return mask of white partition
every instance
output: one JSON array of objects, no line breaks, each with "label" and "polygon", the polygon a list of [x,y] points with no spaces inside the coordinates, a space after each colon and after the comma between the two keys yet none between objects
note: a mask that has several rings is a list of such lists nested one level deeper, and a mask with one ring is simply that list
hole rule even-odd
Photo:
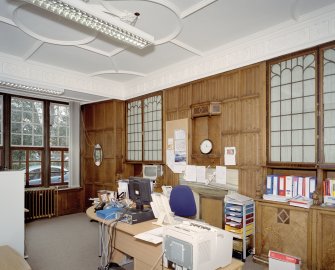
[{"label": "white partition", "polygon": [[24,256],[24,171],[0,171],[0,214],[1,218],[0,225],[0,245],[8,245],[17,251],[20,255]]}]

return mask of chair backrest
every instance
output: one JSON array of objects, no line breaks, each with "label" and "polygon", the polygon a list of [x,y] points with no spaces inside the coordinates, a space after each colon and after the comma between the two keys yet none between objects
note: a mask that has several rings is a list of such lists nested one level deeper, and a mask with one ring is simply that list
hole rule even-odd
[{"label": "chair backrest", "polygon": [[173,187],[173,188],[170,195],[170,205],[172,212],[174,212],[176,216],[187,217],[191,217],[195,216],[197,211],[196,206],[196,205],[193,193],[190,187],[185,185],[180,185]]}]

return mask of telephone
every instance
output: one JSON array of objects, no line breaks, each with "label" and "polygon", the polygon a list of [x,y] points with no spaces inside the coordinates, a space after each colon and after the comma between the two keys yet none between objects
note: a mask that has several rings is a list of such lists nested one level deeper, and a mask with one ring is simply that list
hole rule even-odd
[{"label": "telephone", "polygon": [[96,211],[94,212],[101,210],[103,210],[106,203],[104,202],[98,202],[100,203],[96,205],[94,209]]}]

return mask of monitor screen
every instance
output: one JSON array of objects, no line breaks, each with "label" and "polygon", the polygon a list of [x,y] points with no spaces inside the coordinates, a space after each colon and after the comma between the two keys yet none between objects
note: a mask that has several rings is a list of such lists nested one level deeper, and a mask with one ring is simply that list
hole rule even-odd
[{"label": "monitor screen", "polygon": [[143,205],[150,205],[151,200],[151,180],[149,179],[138,177],[129,177],[128,190],[129,194],[129,198],[135,202],[136,204],[136,209],[144,210],[143,209]]}]

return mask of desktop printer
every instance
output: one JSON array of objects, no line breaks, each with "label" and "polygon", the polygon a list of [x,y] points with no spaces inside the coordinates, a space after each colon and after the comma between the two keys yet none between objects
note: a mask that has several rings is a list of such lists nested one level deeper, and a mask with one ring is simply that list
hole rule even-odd
[{"label": "desktop printer", "polygon": [[194,221],[184,221],[180,224],[167,226],[163,227],[163,248],[167,261],[175,264],[183,269],[202,270],[214,270],[220,267],[224,267],[232,262],[233,237],[232,233],[209,225],[205,223]]}]

